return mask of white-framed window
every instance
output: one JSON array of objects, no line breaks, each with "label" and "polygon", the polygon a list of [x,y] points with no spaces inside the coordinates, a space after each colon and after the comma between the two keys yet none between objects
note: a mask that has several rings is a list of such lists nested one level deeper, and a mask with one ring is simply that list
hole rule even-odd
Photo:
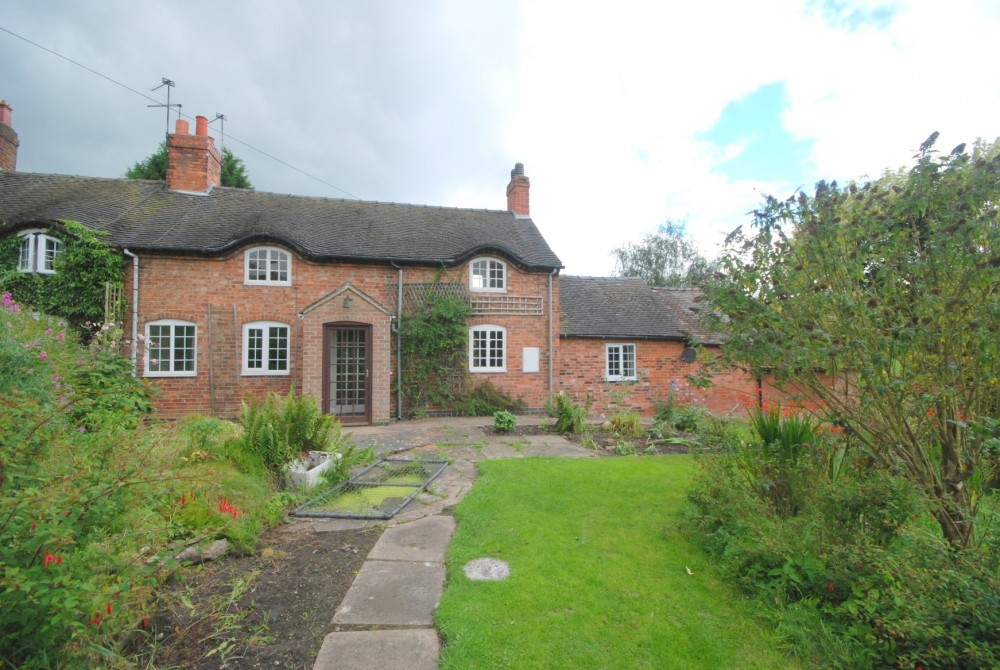
[{"label": "white-framed window", "polygon": [[148,322],[145,327],[147,342],[145,362],[145,375],[152,377],[181,376],[196,376],[196,366],[197,326],[193,322],[169,319]]},{"label": "white-framed window", "polygon": [[471,372],[506,372],[506,329],[500,326],[492,325],[478,325],[470,328],[469,347],[469,367]]},{"label": "white-framed window", "polygon": [[257,247],[246,250],[245,255],[245,285],[268,285],[287,286],[291,285],[291,255],[288,251],[275,247]]},{"label": "white-framed window", "polygon": [[635,344],[627,343],[607,343],[606,348],[606,381],[633,381],[637,379],[636,372],[636,351]]},{"label": "white-framed window", "polygon": [[27,231],[21,235],[21,241],[18,268],[20,272],[51,274],[55,274],[55,259],[62,250],[62,241],[38,231]]},{"label": "white-framed window", "polygon": [[479,258],[470,261],[470,289],[474,291],[484,291],[505,292],[507,287],[507,268],[506,263],[494,258]]},{"label": "white-framed window", "polygon": [[279,322],[260,321],[243,324],[243,362],[242,371],[244,375],[289,375],[289,345],[290,329],[288,325]]}]

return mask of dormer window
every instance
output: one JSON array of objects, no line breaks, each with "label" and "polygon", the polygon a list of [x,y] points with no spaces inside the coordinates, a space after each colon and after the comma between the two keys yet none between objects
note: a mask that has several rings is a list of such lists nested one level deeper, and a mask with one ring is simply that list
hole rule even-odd
[{"label": "dormer window", "polygon": [[473,260],[470,264],[470,290],[475,291],[484,291],[505,292],[507,287],[506,276],[506,263],[493,258],[482,258]]},{"label": "dormer window", "polygon": [[23,234],[20,247],[18,268],[19,272],[50,274],[55,274],[55,259],[62,250],[62,241],[38,231],[29,231]]},{"label": "dormer window", "polygon": [[245,285],[268,285],[287,286],[291,285],[291,256],[289,252],[276,247],[257,247],[245,251]]}]

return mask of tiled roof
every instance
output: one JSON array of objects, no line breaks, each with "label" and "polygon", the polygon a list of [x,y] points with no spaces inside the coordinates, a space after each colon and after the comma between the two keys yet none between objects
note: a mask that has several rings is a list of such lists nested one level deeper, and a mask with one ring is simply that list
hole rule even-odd
[{"label": "tiled roof", "polygon": [[683,324],[684,331],[691,335],[691,339],[706,345],[720,345],[723,338],[721,334],[715,333],[706,333],[699,323],[704,309],[704,294],[700,289],[682,288],[665,288],[653,287],[652,291],[666,307],[669,312]]},{"label": "tiled roof", "polygon": [[624,277],[594,277],[560,276],[561,337],[625,338],[681,340],[695,340],[707,344],[718,344],[718,338],[706,337],[698,325],[699,300],[703,293],[696,289],[652,288],[643,279]]},{"label": "tiled roof", "polygon": [[314,260],[394,261],[408,263],[454,264],[479,253],[499,252],[526,269],[552,270],[563,266],[530,219],[516,217],[505,211],[462,209],[285,195],[216,186],[208,195],[190,195],[166,190],[162,182],[0,171],[0,233],[18,225],[70,219],[109,233],[109,240],[118,247],[171,253],[220,254],[251,241],[269,240],[283,243]]}]

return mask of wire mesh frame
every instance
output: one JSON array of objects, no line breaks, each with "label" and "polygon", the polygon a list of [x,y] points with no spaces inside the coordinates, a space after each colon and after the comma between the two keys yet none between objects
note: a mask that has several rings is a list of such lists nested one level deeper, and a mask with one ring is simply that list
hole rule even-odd
[{"label": "wire mesh frame", "polygon": [[[435,480],[447,468],[448,462],[443,460],[418,460],[387,457],[380,459],[346,481],[304,503],[291,512],[289,516],[311,518],[333,518],[386,520],[392,518]],[[321,505],[325,501],[331,500],[353,490],[361,490],[367,487],[396,487],[412,489],[409,495],[389,511],[365,513],[356,513],[333,510],[309,510]],[[394,482],[380,474],[378,470],[387,470],[393,464],[421,465],[424,476],[423,482],[418,484],[411,482]]]}]

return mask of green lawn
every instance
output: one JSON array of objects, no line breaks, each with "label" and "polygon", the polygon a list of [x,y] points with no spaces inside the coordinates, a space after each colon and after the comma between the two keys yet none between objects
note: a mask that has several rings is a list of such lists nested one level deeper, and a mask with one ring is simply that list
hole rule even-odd
[{"label": "green lawn", "polygon": [[[448,584],[436,616],[445,641],[441,669],[530,668],[687,668],[799,668],[777,651],[772,638],[750,614],[748,607],[719,580],[698,549],[676,530],[676,519],[695,466],[688,456],[618,458],[497,460],[480,463],[481,478],[455,512],[458,526],[448,554]],[[509,562],[513,574],[504,582],[471,582],[461,570],[468,560],[491,556]]]}]

